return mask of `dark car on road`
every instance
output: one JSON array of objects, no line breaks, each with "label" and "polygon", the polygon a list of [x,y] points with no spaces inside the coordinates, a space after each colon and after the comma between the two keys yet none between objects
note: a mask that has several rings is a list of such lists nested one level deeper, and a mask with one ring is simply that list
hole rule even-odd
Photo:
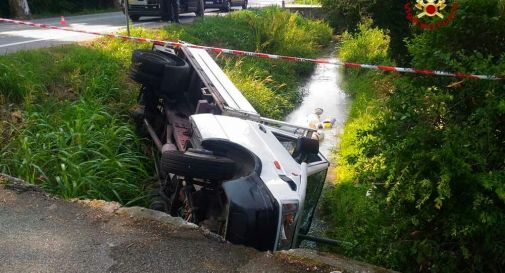
[{"label": "dark car on road", "polygon": [[248,0],[204,0],[205,2],[204,1],[205,8],[219,8],[221,11],[228,12],[230,11],[232,7],[242,7],[242,9],[246,9],[248,5]]},{"label": "dark car on road", "polygon": [[[143,16],[161,16],[160,7],[160,0],[128,0],[128,12],[129,16],[132,21],[137,21]],[[203,16],[205,7],[204,6],[204,0],[178,0],[180,9],[178,13],[185,13],[194,12],[198,16]],[[123,0],[123,7],[125,7],[126,0]]]}]

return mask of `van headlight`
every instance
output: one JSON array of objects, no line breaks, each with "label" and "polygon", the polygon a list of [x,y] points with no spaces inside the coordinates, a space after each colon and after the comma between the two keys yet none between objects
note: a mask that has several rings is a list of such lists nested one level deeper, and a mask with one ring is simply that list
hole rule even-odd
[{"label": "van headlight", "polygon": [[298,210],[299,206],[298,202],[287,202],[282,204],[282,214],[281,223],[278,241],[277,248],[278,250],[291,248],[292,243],[296,227],[296,217]]}]

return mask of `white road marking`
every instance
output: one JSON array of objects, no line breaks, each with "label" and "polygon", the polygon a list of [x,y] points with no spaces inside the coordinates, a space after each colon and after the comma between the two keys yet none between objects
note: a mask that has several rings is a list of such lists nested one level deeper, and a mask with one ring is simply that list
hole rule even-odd
[{"label": "white road marking", "polygon": [[13,43],[6,44],[0,45],[0,48],[5,47],[13,46],[18,45],[30,43],[41,41],[47,40],[51,40],[51,38],[41,38],[43,39],[38,39],[26,41]]}]

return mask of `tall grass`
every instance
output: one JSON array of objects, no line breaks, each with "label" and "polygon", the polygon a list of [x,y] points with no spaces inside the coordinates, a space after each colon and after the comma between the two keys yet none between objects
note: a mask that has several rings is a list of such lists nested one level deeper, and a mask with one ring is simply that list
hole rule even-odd
[{"label": "tall grass", "polygon": [[2,150],[1,155],[5,170],[25,179],[29,182],[40,184],[49,191],[66,198],[97,198],[105,200],[116,200],[127,205],[134,204],[142,204],[145,198],[144,189],[144,180],[149,176],[148,169],[145,165],[149,161],[147,157],[139,153],[139,141],[130,125],[119,116],[107,112],[104,106],[92,100],[83,99],[73,102],[48,102],[42,106],[34,106],[27,109],[23,126],[17,130],[17,136]]},{"label": "tall grass", "polygon": [[105,48],[95,47],[66,46],[57,48],[20,52],[0,57],[0,107],[5,111],[19,111],[22,115],[21,124],[10,119],[10,113],[4,114],[0,129],[3,138],[0,144],[0,170],[34,183],[39,184],[51,192],[67,198],[95,198],[118,201],[127,205],[144,205],[147,201],[146,186],[144,182],[151,174],[150,160],[139,150],[139,140],[132,129],[127,116],[128,110],[135,102],[137,86],[126,80],[127,59],[111,56]]},{"label": "tall grass", "polygon": [[[361,159],[360,145],[359,140],[365,140],[358,137],[361,131],[371,127],[374,120],[379,114],[387,93],[391,89],[389,76],[381,72],[354,70],[345,70],[345,80],[343,83],[345,91],[353,96],[353,102],[345,128],[341,143],[338,152],[336,174],[337,179],[336,183],[352,183],[360,170],[356,170],[356,161]],[[359,32],[352,34],[348,32],[344,32],[341,38],[342,40],[338,54],[338,58],[347,62],[360,62],[376,64],[393,64],[388,55],[388,51],[390,38],[383,30],[371,27],[372,21],[366,20],[358,26]]]},{"label": "tall grass", "polygon": [[258,11],[252,11],[240,13],[233,15],[238,20],[244,20],[252,28],[255,40],[255,49],[259,51],[275,52],[281,54],[311,57],[317,55],[317,50],[324,46],[328,45],[331,40],[332,30],[326,24],[321,21],[314,21],[306,19],[295,13],[290,13],[277,8],[269,8]]}]

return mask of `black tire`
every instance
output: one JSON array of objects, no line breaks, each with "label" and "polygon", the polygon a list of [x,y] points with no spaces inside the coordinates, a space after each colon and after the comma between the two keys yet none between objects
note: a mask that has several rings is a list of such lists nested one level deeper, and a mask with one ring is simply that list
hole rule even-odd
[{"label": "black tire", "polygon": [[155,89],[153,90],[157,90],[160,88],[161,80],[161,76],[156,76],[140,71],[132,66],[129,73],[130,78],[139,83],[143,85]]},{"label": "black tire", "polygon": [[132,54],[132,62],[131,66],[139,71],[144,73],[158,76],[162,76],[164,72],[166,66],[173,67],[184,67],[188,65],[184,60],[177,56],[172,54],[168,54],[157,51],[147,50],[135,50]]},{"label": "black tire", "polygon": [[246,10],[248,6],[248,0],[244,0],[242,7],[243,10]]},{"label": "black tire", "polygon": [[158,95],[168,95],[179,94],[185,92],[189,81],[190,67],[186,61],[174,54],[170,54],[157,51],[143,50],[135,50],[132,55],[132,63],[130,67],[130,76],[138,82],[159,91]]},{"label": "black tire", "polygon": [[134,22],[138,22],[140,18],[140,16],[136,15],[129,15],[130,19]]},{"label": "black tire", "polygon": [[216,181],[231,179],[235,173],[235,162],[229,158],[211,155],[206,153],[195,151],[189,151],[185,152],[177,151],[167,151],[162,154],[160,165],[160,171],[161,175],[166,177],[169,173],[186,177],[205,179]]},{"label": "black tire", "polygon": [[156,189],[158,190],[153,190],[150,195],[150,202],[149,207],[150,209],[163,212],[168,213],[170,208],[169,201],[162,197],[161,193],[160,192],[161,189]]},{"label": "black tire", "polygon": [[204,4],[204,0],[197,0],[197,9],[195,13],[197,15],[195,16],[202,17],[204,16],[205,8]]},{"label": "black tire", "polygon": [[225,6],[219,9],[222,11],[225,12],[230,12],[231,10],[231,2],[232,1],[228,0],[225,2]]},{"label": "black tire", "polygon": [[133,110],[132,115],[133,120],[135,124],[135,128],[138,135],[143,138],[149,136],[149,134],[145,126],[144,125],[145,114],[145,110],[144,106],[137,105],[135,109]]}]

